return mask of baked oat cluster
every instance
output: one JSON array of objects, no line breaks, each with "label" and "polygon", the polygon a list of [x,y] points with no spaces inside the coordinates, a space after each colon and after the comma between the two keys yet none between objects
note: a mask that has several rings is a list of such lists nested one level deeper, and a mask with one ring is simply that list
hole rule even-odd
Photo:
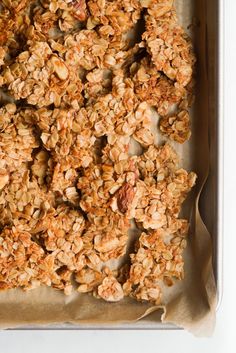
[{"label": "baked oat cluster", "polygon": [[[172,0],[2,0],[0,6],[0,239],[0,289],[22,288],[26,290],[45,285],[62,290],[68,295],[74,288],[82,293],[92,292],[94,296],[111,302],[118,301],[127,296],[157,304],[162,301],[162,286],[170,286],[184,275],[183,250],[186,246],[186,236],[188,232],[188,221],[180,217],[181,206],[195,182],[196,175],[179,167],[178,156],[168,141],[162,145],[156,145],[152,119],[153,109],[160,115],[155,127],[170,139],[183,144],[190,136],[189,108],[193,100],[193,70],[195,61],[191,41],[178,22]],[[136,239],[132,245],[129,229],[136,228]],[[122,261],[129,252],[130,261]]]}]

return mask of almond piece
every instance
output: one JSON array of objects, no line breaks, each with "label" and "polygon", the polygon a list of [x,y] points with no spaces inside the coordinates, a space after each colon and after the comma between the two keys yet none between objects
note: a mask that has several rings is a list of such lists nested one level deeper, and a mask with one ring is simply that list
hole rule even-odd
[{"label": "almond piece", "polygon": [[120,211],[120,212],[124,213],[128,210],[129,206],[133,200],[135,194],[134,189],[132,185],[128,183],[126,183],[118,190],[117,195],[117,205]]},{"label": "almond piece", "polygon": [[54,71],[60,80],[66,80],[68,78],[69,74],[68,70],[64,62],[55,56],[52,56],[51,58],[51,62],[53,66]]}]

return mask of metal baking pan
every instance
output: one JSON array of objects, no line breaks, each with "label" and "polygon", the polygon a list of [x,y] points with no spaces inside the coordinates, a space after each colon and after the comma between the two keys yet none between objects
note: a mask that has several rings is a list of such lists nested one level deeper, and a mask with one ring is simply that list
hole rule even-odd
[{"label": "metal baking pan", "polygon": [[[222,278],[222,254],[223,232],[223,22],[224,18],[223,7],[224,0],[207,0],[203,1],[193,0],[195,5],[194,32],[195,49],[198,58],[200,54],[199,47],[205,42],[204,56],[198,60],[199,65],[205,64],[207,72],[207,105],[205,115],[209,122],[209,142],[210,160],[209,175],[200,198],[199,205],[201,215],[204,222],[212,236],[213,250],[213,265],[217,287],[218,301],[218,308],[221,301],[223,289]],[[40,327],[32,326],[23,327],[17,329],[104,329],[152,329],[163,330],[180,329],[173,325],[161,323],[161,312],[157,311],[144,318],[137,322],[131,324],[103,325],[82,325],[65,324]]]},{"label": "metal baking pan", "polygon": [[206,0],[206,32],[207,36],[206,41],[206,56],[208,80],[208,108],[209,130],[209,142],[210,158],[209,175],[202,195],[200,199],[200,210],[203,220],[212,236],[213,248],[213,265],[217,288],[217,311],[221,303],[223,292],[223,227],[223,172],[224,168],[223,153],[223,148],[224,144],[223,137],[224,122],[223,109],[224,100],[223,77],[224,66],[223,65],[224,59],[223,55],[224,35],[224,0]]}]

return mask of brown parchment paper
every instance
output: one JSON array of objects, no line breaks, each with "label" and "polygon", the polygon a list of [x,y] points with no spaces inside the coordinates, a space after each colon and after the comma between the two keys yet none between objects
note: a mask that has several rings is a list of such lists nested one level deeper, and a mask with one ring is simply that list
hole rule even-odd
[{"label": "brown parchment paper", "polygon": [[[191,226],[187,248],[185,252],[185,279],[176,283],[173,287],[165,289],[164,300],[162,307],[137,302],[129,297],[118,303],[109,303],[95,298],[87,294],[80,294],[75,291],[68,297],[61,292],[51,288],[42,287],[31,291],[25,292],[19,289],[0,292],[0,328],[12,328],[22,326],[28,327],[55,324],[74,324],[81,328],[84,324],[93,326],[106,324],[106,327],[119,323],[132,323],[133,328],[136,321],[145,319],[144,324],[149,322],[157,323],[156,327],[161,327],[157,322],[169,323],[182,327],[197,335],[203,336],[210,335],[214,328],[216,304],[217,304],[215,283],[212,265],[212,242],[211,237],[201,219],[198,208],[199,197],[208,174],[209,162],[208,135],[208,87],[206,66],[206,17],[205,10],[206,0],[176,0],[176,6],[180,22],[185,28],[193,22],[193,17],[197,18],[197,24],[194,28],[194,38],[198,64],[196,95],[196,101],[192,110],[192,136],[189,142],[182,145],[171,143],[177,151],[181,159],[181,165],[188,170],[194,170],[198,176],[196,187],[186,201],[183,210],[183,215],[191,220]],[[157,117],[153,117],[154,127],[156,134],[156,141],[159,145],[165,140],[157,131]],[[150,319],[150,313],[160,310],[154,318]]]}]

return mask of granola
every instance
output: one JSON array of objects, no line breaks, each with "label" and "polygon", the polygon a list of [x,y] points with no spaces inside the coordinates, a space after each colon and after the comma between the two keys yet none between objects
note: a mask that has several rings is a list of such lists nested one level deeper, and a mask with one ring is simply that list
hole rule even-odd
[{"label": "granola", "polygon": [[[179,24],[172,0],[3,0],[0,5],[0,202],[0,289],[22,288],[28,290],[44,285],[63,290],[67,296],[75,289],[81,293],[91,292],[95,297],[111,302],[121,301],[125,296],[158,304],[165,300],[163,288],[184,277],[184,263],[183,256],[189,224],[180,214],[183,203],[195,183],[196,175],[179,167],[178,155],[168,141],[160,144],[155,138],[157,129],[168,139],[183,143],[190,138],[191,133],[189,109],[193,100],[193,77],[195,60],[191,40]],[[131,251],[129,231],[134,224],[137,235]],[[120,261],[129,251],[130,261],[121,266]],[[159,121],[153,122],[153,109],[159,115]],[[137,147],[134,154],[133,143]]]}]

